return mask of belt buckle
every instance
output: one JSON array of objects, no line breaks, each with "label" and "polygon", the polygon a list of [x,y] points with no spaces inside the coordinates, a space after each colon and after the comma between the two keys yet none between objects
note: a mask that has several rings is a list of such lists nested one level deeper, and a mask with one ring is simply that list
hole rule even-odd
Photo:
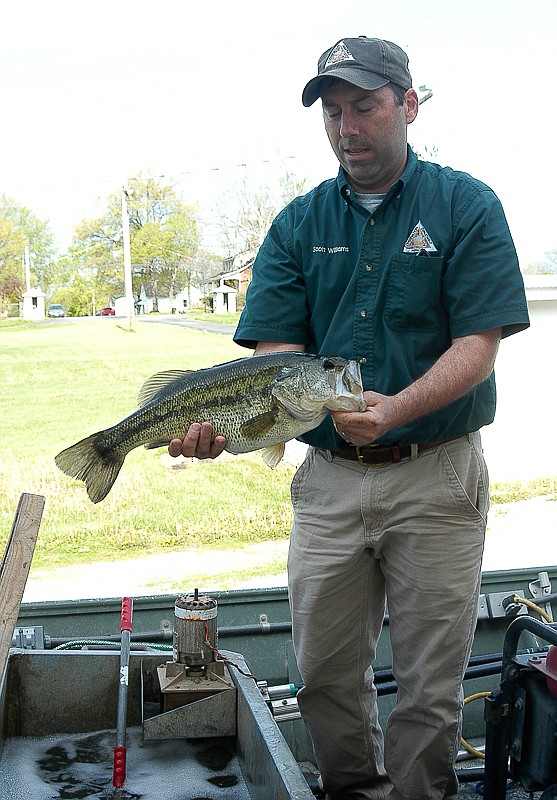
[{"label": "belt buckle", "polygon": [[[360,445],[355,447],[358,462],[360,465],[373,468],[379,468],[385,466],[391,462],[388,461],[381,462],[375,463],[369,463],[364,460],[364,455],[361,451]],[[380,444],[372,443],[364,446],[369,448],[385,446]]]}]

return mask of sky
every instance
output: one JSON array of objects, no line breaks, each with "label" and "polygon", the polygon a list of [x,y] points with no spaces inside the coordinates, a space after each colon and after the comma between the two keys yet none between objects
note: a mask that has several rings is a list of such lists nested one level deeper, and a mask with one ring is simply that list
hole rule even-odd
[{"label": "sky", "polygon": [[341,38],[363,35],[392,39],[407,51],[415,87],[426,85],[433,93],[409,129],[409,141],[421,152],[434,149],[433,161],[469,172],[492,187],[502,201],[523,268],[544,259],[544,253],[557,248],[557,162],[554,145],[557,117],[554,97],[557,8],[556,0],[469,0],[460,3],[434,0],[284,0],[273,4],[243,0],[156,0],[20,0],[4,4],[0,24],[0,191],[49,222],[60,251],[68,247],[75,226],[84,218],[102,215],[107,197],[140,172],[176,180],[184,202],[198,204],[211,241],[220,202],[246,176],[251,185],[274,184],[287,168],[313,185],[336,174],[337,164],[324,133],[319,103],[307,110],[301,103],[302,88],[315,75],[318,56]]}]

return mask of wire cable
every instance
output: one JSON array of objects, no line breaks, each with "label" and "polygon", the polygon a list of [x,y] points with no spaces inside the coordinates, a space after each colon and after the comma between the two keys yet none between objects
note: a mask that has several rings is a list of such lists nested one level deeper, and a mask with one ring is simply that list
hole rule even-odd
[{"label": "wire cable", "polygon": [[[472,755],[476,757],[481,759],[485,759],[485,753],[475,748],[470,744],[462,737],[460,739],[460,743],[463,748]],[[464,699],[464,705],[477,699],[485,698],[491,694],[491,692],[480,692],[473,694]]]},{"label": "wire cable", "polygon": [[513,602],[522,604],[535,611],[539,614],[545,622],[551,624],[553,621],[549,615],[539,606],[530,600],[516,595],[513,598]]},{"label": "wire cable", "polygon": [[239,673],[245,677],[252,678],[257,684],[258,679],[255,675],[245,672],[240,666],[230,659],[224,656],[219,650],[212,646],[209,640],[209,629],[208,624],[209,623],[205,622],[205,643],[209,648],[212,651],[226,664],[235,668]]}]

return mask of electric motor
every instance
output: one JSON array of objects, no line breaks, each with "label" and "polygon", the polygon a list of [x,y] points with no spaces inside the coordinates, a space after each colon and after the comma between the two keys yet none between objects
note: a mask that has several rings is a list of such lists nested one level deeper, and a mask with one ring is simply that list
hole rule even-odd
[{"label": "electric motor", "polygon": [[215,660],[217,645],[217,601],[209,596],[199,595],[196,589],[194,594],[187,594],[182,596],[175,601],[175,613],[173,643],[173,657],[176,662],[190,666],[203,666]]}]

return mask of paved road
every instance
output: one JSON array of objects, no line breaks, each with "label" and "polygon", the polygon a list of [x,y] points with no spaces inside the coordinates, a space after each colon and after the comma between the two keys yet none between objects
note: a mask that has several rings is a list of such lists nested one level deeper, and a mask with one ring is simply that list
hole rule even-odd
[{"label": "paved road", "polygon": [[188,320],[187,317],[180,315],[158,315],[153,317],[146,315],[140,315],[134,318],[139,322],[145,322],[151,324],[167,324],[172,325],[232,336],[235,330],[235,326],[211,322],[212,321],[200,321]]},{"label": "paved road", "polygon": [[[226,335],[232,336],[235,331],[236,326],[212,322],[208,319],[207,321],[200,321],[188,320],[188,318],[182,315],[135,315],[134,322],[154,324],[163,324],[172,325]],[[40,323],[47,325],[65,324],[77,322],[87,319],[87,317],[66,317],[62,318],[46,318]],[[127,318],[119,316],[112,316],[102,317],[88,317],[97,320],[102,325],[104,320],[122,320]]]}]

